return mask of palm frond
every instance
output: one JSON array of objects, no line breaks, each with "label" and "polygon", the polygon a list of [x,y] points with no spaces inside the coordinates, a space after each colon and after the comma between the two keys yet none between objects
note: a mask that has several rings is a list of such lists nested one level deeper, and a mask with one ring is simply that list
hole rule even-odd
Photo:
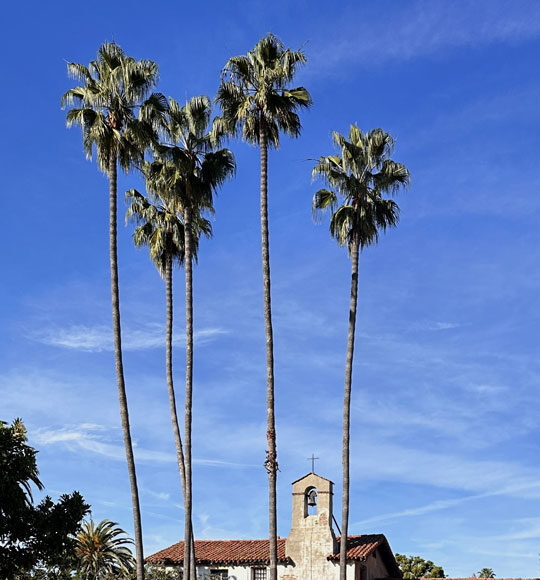
[{"label": "palm frond", "polygon": [[301,130],[301,124],[296,110],[301,107],[308,107],[313,103],[310,94],[304,87],[291,88],[287,86],[293,79],[297,66],[306,62],[306,58],[302,51],[293,51],[286,49],[281,41],[274,34],[268,34],[260,40],[247,55],[235,56],[228,60],[222,72],[222,77],[215,101],[220,104],[223,119],[217,126],[220,135],[227,133],[233,137],[240,133],[246,142],[257,144],[261,133],[266,135],[270,146],[278,148],[279,144],[279,134],[281,130],[292,137],[297,137]]},{"label": "palm frond", "polygon": [[[410,183],[410,173],[404,164],[393,161],[390,157],[394,146],[394,141],[391,135],[381,129],[375,129],[364,133],[355,125],[351,125],[347,138],[338,132],[333,132],[332,139],[341,154],[320,157],[312,171],[312,178],[321,178],[331,187],[332,191],[324,189],[318,191],[313,198],[312,209],[315,218],[320,218],[320,211],[329,208],[333,211],[330,221],[330,232],[340,245],[348,245],[350,251],[356,244],[362,249],[378,242],[380,232],[384,232],[387,228],[396,226],[399,220],[399,207],[394,201],[383,197],[384,194],[395,194]],[[338,208],[338,198],[343,202]]]},{"label": "palm frond", "polygon": [[338,199],[334,192],[326,189],[319,189],[314,195],[312,202],[312,215],[315,222],[320,223],[323,213],[328,209],[332,211],[337,207]]},{"label": "palm frond", "polygon": [[[87,156],[91,156],[92,148],[96,149],[99,168],[104,172],[108,171],[108,161],[113,154],[119,161],[122,168],[127,171],[135,164],[140,163],[146,150],[154,138],[156,113],[164,106],[163,97],[158,94],[148,97],[150,91],[157,81],[158,69],[156,64],[148,60],[137,60],[126,55],[120,47],[113,42],[105,42],[99,47],[97,57],[86,66],[72,62],[67,63],[68,75],[82,82],[82,84],[67,91],[61,98],[62,107],[74,107],[67,112],[66,120],[68,127],[77,124],[82,128],[83,144]],[[139,118],[133,113],[139,110]]]}]

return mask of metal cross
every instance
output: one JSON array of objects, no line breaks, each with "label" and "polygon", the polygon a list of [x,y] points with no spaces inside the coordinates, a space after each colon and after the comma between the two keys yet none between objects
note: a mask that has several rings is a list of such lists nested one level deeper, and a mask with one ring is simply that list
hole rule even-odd
[{"label": "metal cross", "polygon": [[314,454],[311,454],[313,455],[309,458],[307,458],[307,460],[311,460],[312,464],[312,473],[314,473],[314,464],[315,460],[319,459],[319,458],[314,456]]}]

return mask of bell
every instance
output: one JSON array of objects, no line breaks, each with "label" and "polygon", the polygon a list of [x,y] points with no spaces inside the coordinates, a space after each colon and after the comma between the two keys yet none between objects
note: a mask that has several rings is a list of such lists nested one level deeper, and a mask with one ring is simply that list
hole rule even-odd
[{"label": "bell", "polygon": [[315,490],[311,490],[308,494],[308,506],[314,507],[315,505],[316,507],[316,497],[317,495]]}]

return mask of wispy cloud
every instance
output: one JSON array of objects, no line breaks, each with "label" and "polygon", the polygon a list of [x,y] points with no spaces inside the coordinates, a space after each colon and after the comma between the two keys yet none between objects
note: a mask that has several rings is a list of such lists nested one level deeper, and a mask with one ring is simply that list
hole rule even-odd
[{"label": "wispy cloud", "polygon": [[[125,461],[125,450],[122,445],[108,441],[109,432],[100,426],[83,424],[78,426],[68,426],[57,429],[39,429],[34,433],[34,438],[40,445],[64,444],[71,452],[91,452],[110,459]],[[134,444],[136,458],[143,461],[164,462],[170,462],[175,461],[175,454],[141,448]]]},{"label": "wispy cloud", "polygon": [[354,19],[350,13],[343,15],[346,19],[340,32],[341,42],[334,43],[332,51],[321,48],[320,53],[314,60],[320,65],[329,68],[348,63],[366,66],[390,61],[402,61],[439,52],[445,49],[461,47],[473,47],[498,43],[513,43],[536,37],[540,34],[540,5],[536,2],[517,0],[511,3],[494,3],[489,0],[442,2],[420,0],[414,4],[404,3],[401,10],[393,10],[393,15],[389,16],[389,10],[381,10],[370,18],[370,25],[362,28],[362,33],[358,34],[358,13]]},{"label": "wispy cloud", "polygon": [[[452,508],[462,504],[474,501],[497,496],[509,495],[513,496],[529,492],[536,492],[540,487],[540,482],[531,482],[515,485],[511,485],[488,492],[469,495],[462,497],[439,500],[420,506],[413,507],[398,511],[385,513],[362,520],[353,524],[355,526],[364,526],[375,522],[388,521],[401,518],[406,518],[424,515],[433,512]],[[502,535],[497,537],[503,539],[512,539],[533,538],[540,537],[540,523],[535,518],[533,526],[521,531],[509,534]]]},{"label": "wispy cloud", "polygon": [[[112,330],[109,326],[103,325],[90,326],[86,325],[72,325],[65,327],[52,327],[28,333],[28,338],[46,345],[90,352],[112,351],[114,347]],[[156,323],[149,323],[138,328],[128,327],[123,333],[123,349],[133,351],[163,347],[165,330],[163,325]],[[227,331],[221,328],[205,328],[195,332],[195,341],[200,345],[210,342]],[[185,344],[185,332],[175,332],[173,340],[175,346]]]},{"label": "wispy cloud", "polygon": [[[33,438],[38,444],[43,445],[63,444],[66,448],[73,452],[92,453],[117,461],[125,461],[125,450],[122,444],[110,441],[110,431],[103,426],[92,424],[80,424],[82,425],[66,426],[59,428],[43,428],[36,431]],[[140,447],[134,442],[134,453],[137,460],[149,462],[166,463],[176,462],[176,457],[174,453],[165,452]],[[203,466],[222,468],[259,468],[259,465],[229,461],[220,459],[194,457],[192,463]],[[167,499],[150,492],[149,493],[161,499]]]},{"label": "wispy cloud", "polygon": [[159,500],[164,501],[168,501],[170,498],[170,493],[164,492],[156,492],[152,490],[148,489],[143,489],[144,493],[145,493]]},{"label": "wispy cloud", "polygon": [[446,330],[458,328],[462,325],[461,324],[452,322],[435,322],[430,326],[430,330]]}]

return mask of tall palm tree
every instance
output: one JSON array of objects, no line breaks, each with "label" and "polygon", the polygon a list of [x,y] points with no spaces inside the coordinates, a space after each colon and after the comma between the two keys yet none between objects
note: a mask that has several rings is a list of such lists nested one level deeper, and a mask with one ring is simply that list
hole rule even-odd
[{"label": "tall palm tree", "polygon": [[78,561],[78,570],[77,577],[81,580],[106,580],[110,578],[128,578],[135,562],[131,552],[128,546],[134,542],[125,536],[125,532],[114,522],[107,520],[103,520],[97,525],[91,520],[84,523],[80,532],[76,537],[75,551]]},{"label": "tall palm tree", "polygon": [[303,52],[286,49],[281,41],[270,33],[260,40],[247,55],[231,57],[225,65],[216,99],[222,109],[223,114],[216,122],[215,129],[219,134],[241,135],[246,142],[260,146],[260,207],[264,312],[265,324],[267,375],[267,436],[268,446],[265,463],[269,479],[269,510],[270,580],[277,580],[277,537],[276,486],[278,465],[275,423],[273,333],[271,307],[271,284],[269,255],[267,171],[268,167],[268,148],[279,146],[279,136],[281,131],[292,137],[298,137],[302,128],[297,110],[311,106],[311,95],[304,87],[288,88],[294,77],[297,67],[307,61]]},{"label": "tall palm tree", "polygon": [[332,133],[334,144],[340,150],[340,154],[320,157],[313,171],[313,177],[321,177],[331,189],[321,189],[314,195],[312,207],[316,219],[320,211],[331,209],[330,232],[340,245],[347,245],[351,261],[351,284],[343,414],[343,445],[342,452],[343,474],[343,489],[340,552],[340,580],[346,580],[346,561],[349,506],[350,408],[357,303],[359,254],[361,250],[378,242],[380,232],[397,225],[399,218],[399,206],[391,199],[385,199],[383,195],[396,193],[400,188],[409,184],[410,174],[405,166],[390,159],[394,144],[392,137],[380,128],[364,133],[355,125],[351,125],[347,138],[337,132]]},{"label": "tall palm tree", "polygon": [[226,148],[217,149],[219,140],[214,132],[209,130],[212,109],[210,100],[206,96],[192,97],[183,107],[173,99],[169,99],[167,120],[162,129],[166,142],[154,146],[155,161],[147,168],[146,183],[152,194],[160,196],[164,191],[168,200],[174,204],[175,211],[181,214],[184,228],[183,250],[184,254],[186,312],[186,379],[184,448],[185,492],[184,496],[185,522],[184,578],[188,580],[194,574],[195,564],[191,554],[193,548],[192,525],[192,404],[193,378],[193,278],[192,265],[197,253],[198,234],[206,232],[204,222],[201,218],[204,213],[213,214],[213,199],[218,189],[235,171],[234,155]]},{"label": "tall palm tree", "polygon": [[[182,494],[185,502],[186,489],[185,462],[181,433],[178,418],[173,376],[173,360],[172,356],[173,336],[173,267],[175,263],[180,266],[184,264],[184,225],[174,198],[166,197],[167,185],[159,181],[151,185],[147,183],[147,189],[162,192],[158,197],[154,195],[152,201],[134,189],[129,190],[125,195],[129,205],[126,215],[126,220],[132,220],[139,224],[134,233],[134,242],[137,247],[147,246],[152,260],[165,282],[166,296],[166,374],[172,424],[181,483]],[[193,223],[193,259],[197,261],[198,244],[201,234],[211,238],[212,232],[210,221],[198,215]],[[192,536],[190,558],[191,577],[195,575],[195,563],[194,544]],[[143,170],[148,180],[152,179],[151,164],[144,164]]]},{"label": "tall palm tree", "polygon": [[157,82],[158,64],[148,60],[137,60],[126,55],[117,44],[105,42],[98,50],[97,58],[86,66],[70,61],[67,66],[69,76],[81,81],[81,85],[71,89],[62,96],[62,106],[72,106],[67,115],[67,126],[78,125],[82,128],[83,144],[87,157],[91,158],[95,148],[99,167],[109,178],[109,244],[113,327],[117,383],[121,418],[132,497],[138,580],[144,580],[144,563],[140,509],[123,368],[119,298],[117,252],[117,165],[127,172],[135,163],[142,163],[145,149],[155,138],[155,124],[159,122],[167,106],[166,99],[159,93],[148,94]]}]

